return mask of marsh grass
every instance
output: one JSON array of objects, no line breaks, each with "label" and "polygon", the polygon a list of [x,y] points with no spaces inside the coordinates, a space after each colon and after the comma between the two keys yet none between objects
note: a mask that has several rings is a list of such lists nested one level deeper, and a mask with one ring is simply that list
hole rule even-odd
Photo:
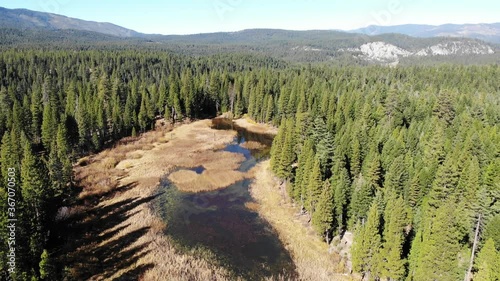
[{"label": "marsh grass", "polygon": [[253,141],[249,141],[242,143],[240,146],[247,149],[252,150],[262,149],[266,147],[266,146],[259,142]]},{"label": "marsh grass", "polygon": [[246,177],[244,173],[237,171],[223,169],[225,170],[206,170],[201,174],[197,174],[196,172],[189,170],[179,170],[169,175],[169,179],[175,184],[178,189],[184,192],[193,192],[191,193],[210,191],[221,189],[242,180]]},{"label": "marsh grass", "polygon": [[249,131],[252,132],[260,134],[267,134],[276,135],[278,130],[278,128],[268,124],[261,124],[257,123],[251,119],[249,118],[242,118],[240,119],[234,120],[234,123],[239,126],[244,128]]},{"label": "marsh grass", "polygon": [[[180,251],[164,233],[168,227],[165,222],[153,214],[149,206],[158,194],[157,186],[162,176],[172,171],[181,164],[191,168],[197,160],[189,156],[206,157],[207,161],[229,156],[212,154],[214,149],[232,141],[234,134],[230,132],[217,131],[217,138],[213,138],[214,130],[210,129],[207,121],[200,121],[179,127],[172,132],[170,128],[149,132],[134,138],[124,138],[112,148],[95,155],[80,159],[74,167],[75,180],[82,190],[65,212],[64,220],[54,237],[61,237],[53,251],[58,253],[57,262],[64,274],[60,279],[75,280],[190,280],[198,281],[213,280],[238,280],[231,271],[198,254]],[[222,176],[215,173],[209,174],[213,180]],[[228,167],[233,167],[238,160],[231,159]],[[224,162],[212,163],[213,167],[221,166]]]}]

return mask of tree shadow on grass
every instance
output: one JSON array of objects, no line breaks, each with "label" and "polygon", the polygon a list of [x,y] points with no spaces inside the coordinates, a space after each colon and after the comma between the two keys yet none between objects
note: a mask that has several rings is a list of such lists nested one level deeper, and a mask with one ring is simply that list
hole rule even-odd
[{"label": "tree shadow on grass", "polygon": [[[91,205],[85,205],[84,210],[66,220],[60,222],[55,226],[51,241],[48,243],[60,259],[55,262],[59,272],[64,272],[64,276],[58,276],[57,280],[87,280],[97,276],[106,279],[113,277],[118,272],[125,272],[113,280],[138,280],[148,269],[153,268],[153,264],[142,264],[135,266],[141,258],[147,254],[147,243],[138,244],[137,241],[148,232],[150,227],[144,227],[125,233],[130,224],[123,224],[126,220],[140,212],[137,207],[148,203],[160,194],[143,198],[135,197],[122,200],[106,206],[100,206],[98,202]],[[135,187],[136,182],[119,188],[106,194],[106,198],[112,198],[113,194]]]}]

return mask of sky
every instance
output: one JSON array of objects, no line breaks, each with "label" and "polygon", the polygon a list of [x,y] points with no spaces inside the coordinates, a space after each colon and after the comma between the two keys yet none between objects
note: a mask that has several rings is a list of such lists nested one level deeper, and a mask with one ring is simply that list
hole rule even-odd
[{"label": "sky", "polygon": [[143,33],[168,34],[191,34],[224,31],[236,31],[252,28],[274,28],[296,30],[325,29],[338,29],[347,30],[365,27],[369,25],[428,24],[435,25],[449,23],[485,23],[500,22],[500,1],[494,0],[362,0],[355,1],[343,0],[204,0],[153,0],[149,1],[111,0],[0,0],[0,6],[7,8],[23,8],[37,11],[48,12],[91,21],[110,22]]}]

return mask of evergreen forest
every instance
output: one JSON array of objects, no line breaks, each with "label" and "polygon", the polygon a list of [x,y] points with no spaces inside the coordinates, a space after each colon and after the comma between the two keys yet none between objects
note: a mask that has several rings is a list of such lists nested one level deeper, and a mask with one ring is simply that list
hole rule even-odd
[{"label": "evergreen forest", "polygon": [[[48,50],[27,47],[22,49],[5,49],[0,54],[0,168],[0,210],[7,210],[9,191],[4,183],[14,180],[16,189],[17,236],[26,238],[17,239],[17,271],[11,280],[52,280],[57,253],[50,252],[54,243],[59,243],[50,235],[58,226],[57,213],[73,196],[73,165],[77,159],[112,146],[123,137],[136,136],[153,129],[157,120],[163,118],[171,122],[209,118],[229,112],[235,117],[247,116],[257,122],[271,124],[279,128],[271,150],[271,169],[286,186],[288,198],[309,218],[318,237],[328,243],[347,232],[355,233],[351,254],[354,272],[372,280],[447,281],[463,280],[473,258],[472,271],[475,281],[500,279],[500,68],[495,64],[483,66],[447,64],[432,66],[344,66],[290,63],[268,57],[232,53],[202,56],[191,56],[150,49],[101,48]],[[0,213],[0,280],[8,279],[8,212]]]}]

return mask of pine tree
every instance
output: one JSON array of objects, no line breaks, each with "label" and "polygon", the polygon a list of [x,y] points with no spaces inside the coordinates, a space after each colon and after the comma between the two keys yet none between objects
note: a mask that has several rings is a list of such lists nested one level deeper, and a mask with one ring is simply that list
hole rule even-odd
[{"label": "pine tree", "polygon": [[76,108],[76,119],[78,126],[79,142],[80,148],[84,148],[88,145],[90,128],[90,117],[88,112],[83,94],[80,94]]},{"label": "pine tree", "polygon": [[267,99],[267,103],[265,116],[264,122],[268,123],[269,122],[271,121],[274,113],[274,108],[273,99],[272,95],[268,95]]},{"label": "pine tree", "polygon": [[458,182],[458,177],[457,164],[453,159],[449,157],[442,166],[438,168],[435,179],[433,183],[432,188],[430,192],[430,198],[429,203],[432,207],[437,208],[442,205],[445,200],[452,194],[455,192],[455,189]]},{"label": "pine tree", "polygon": [[315,142],[316,146],[316,154],[320,162],[322,175],[325,178],[329,178],[332,164],[334,149],[333,143],[334,143],[333,137],[329,131],[327,131],[325,121],[321,118],[316,118],[314,122],[314,128],[312,133],[312,137]]},{"label": "pine tree", "polygon": [[336,222],[338,226],[338,234],[341,235],[346,228],[347,218],[348,203],[350,190],[350,185],[349,175],[347,169],[343,167],[344,163],[343,161],[338,161],[332,172],[334,176],[331,178],[334,191],[334,207],[336,218]]},{"label": "pine tree", "polygon": [[41,130],[41,136],[42,142],[45,148],[49,150],[50,149],[50,145],[55,134],[56,122],[57,121],[53,119],[54,113],[52,112],[52,108],[51,104],[48,104],[44,106],[43,114],[43,118]]},{"label": "pine tree", "polygon": [[0,150],[0,157],[1,171],[0,176],[1,174],[2,179],[4,179],[8,178],[8,172],[9,174],[8,168],[13,164],[12,153],[12,147],[10,135],[11,134],[5,133],[2,138]]},{"label": "pine tree", "polygon": [[305,207],[307,211],[311,214],[317,209],[317,204],[319,200],[321,193],[322,184],[321,169],[319,158],[315,158],[312,170],[308,180],[307,188],[306,192],[307,196],[305,199]]},{"label": "pine tree", "polygon": [[406,196],[408,204],[410,207],[415,208],[420,205],[422,197],[423,197],[423,192],[420,177],[422,176],[420,172],[414,174],[409,183],[409,188],[408,193]]},{"label": "pine tree", "polygon": [[285,136],[282,149],[281,154],[279,158],[279,162],[276,173],[278,177],[286,179],[290,178],[292,175],[292,165],[295,161],[295,155],[294,150],[295,142],[294,135],[293,118],[286,121],[287,125],[285,126],[286,130],[284,131]]},{"label": "pine tree", "polygon": [[314,144],[311,139],[307,139],[301,152],[299,155],[298,163],[298,167],[296,172],[295,181],[293,185],[292,197],[297,201],[299,201],[306,196],[303,192],[304,188],[308,183],[309,175],[312,169],[312,165],[314,157]]},{"label": "pine tree", "polygon": [[123,119],[123,112],[124,110],[121,104],[120,99],[118,95],[114,95],[112,98],[111,123],[112,121],[112,133],[114,138],[117,139],[120,137],[124,128]]},{"label": "pine tree", "polygon": [[472,222],[479,212],[479,208],[476,197],[480,186],[480,169],[479,164],[476,157],[472,158],[464,163],[464,168],[460,176],[456,190],[457,195],[462,198],[465,206],[465,211],[468,218],[466,223]]},{"label": "pine tree", "polygon": [[439,208],[435,211],[436,216],[432,216],[432,211],[425,216],[423,224],[424,228],[422,235],[422,240],[419,251],[418,258],[415,262],[415,268],[410,280],[440,280],[447,281],[458,280],[463,277],[466,265],[466,260],[459,262],[458,257],[460,250],[460,235],[457,228],[457,218],[460,211],[455,206],[455,198],[451,198],[441,204]]},{"label": "pine tree", "polygon": [[493,241],[498,250],[500,251],[500,214],[495,216],[491,219],[489,221],[486,225],[484,229],[483,235],[483,239],[487,240],[491,238]]},{"label": "pine tree", "polygon": [[43,280],[53,280],[54,276],[53,275],[53,267],[50,256],[49,257],[48,250],[44,249],[41,255],[40,261],[39,264],[40,274],[40,278]]},{"label": "pine tree", "polygon": [[281,159],[282,153],[284,146],[286,136],[287,128],[287,127],[290,123],[288,121],[287,123],[285,119],[281,121],[283,125],[281,126],[280,127],[277,134],[274,138],[270,153],[271,155],[270,165],[273,172],[278,173],[278,172],[281,168],[280,166],[282,162]]},{"label": "pine tree", "polygon": [[370,208],[367,220],[355,237],[352,248],[352,256],[353,268],[354,270],[363,274],[363,276],[367,274],[371,276],[371,278],[377,278],[379,273],[378,271],[380,254],[379,256],[379,250],[381,246],[380,227],[380,217],[378,204],[375,201]]},{"label": "pine tree", "polygon": [[332,227],[334,227],[333,223],[334,221],[334,216],[333,193],[330,185],[328,181],[324,181],[323,188],[317,206],[312,215],[312,224],[318,234],[325,236],[325,242],[328,243],[330,242],[330,234]]},{"label": "pine tree", "polygon": [[234,86],[235,90],[235,98],[234,115],[235,117],[239,117],[243,115],[244,111],[244,101],[242,96],[242,92],[241,81],[238,79],[237,79]]},{"label": "pine tree", "polygon": [[373,148],[364,162],[363,169],[362,173],[366,180],[369,189],[373,194],[380,189],[381,175],[380,156],[378,152]]},{"label": "pine tree", "polygon": [[482,175],[482,182],[481,189],[478,191],[479,195],[477,195],[478,199],[479,210],[487,220],[496,215],[500,214],[500,158],[495,158],[489,165],[485,166]]},{"label": "pine tree", "polygon": [[382,276],[388,277],[391,280],[400,280],[404,277],[406,260],[403,256],[403,245],[405,241],[405,228],[407,225],[407,218],[405,204],[401,196],[397,197],[394,195],[387,195],[387,203],[384,216],[385,223],[384,226],[383,239],[384,241],[382,247],[381,254],[382,260],[381,264],[382,268]]},{"label": "pine tree", "polygon": [[172,105],[171,106],[171,110],[172,114],[174,120],[178,120],[182,119],[182,103],[180,95],[180,89],[178,79],[176,75],[171,75],[169,79],[169,86],[170,84],[169,93],[168,104]]},{"label": "pine tree", "polygon": [[42,112],[41,93],[39,89],[34,89],[33,92],[31,100],[31,117],[32,121],[31,128],[32,131],[33,141],[35,144],[39,144],[41,141],[41,129],[43,117],[42,116]]},{"label": "pine tree", "polygon": [[165,119],[168,119],[170,115],[165,113],[165,109],[168,108],[167,104],[168,96],[169,98],[168,87],[166,82],[163,78],[158,85],[160,85],[158,91],[158,99],[156,105],[157,110],[158,108],[159,113],[165,117]]},{"label": "pine tree", "polygon": [[147,108],[146,104],[147,94],[143,93],[141,101],[141,103],[139,111],[137,118],[138,118],[138,124],[142,132],[146,131],[147,128],[149,124],[149,122],[147,114]]},{"label": "pine tree", "polygon": [[452,122],[455,116],[455,110],[452,102],[453,98],[450,92],[446,90],[440,92],[437,98],[437,101],[434,107],[434,112],[436,116],[442,120],[448,125]]},{"label": "pine tree", "polygon": [[351,203],[349,207],[349,213],[350,221],[349,223],[351,226],[355,224],[359,221],[366,219],[368,211],[372,202],[373,196],[374,198],[374,193],[370,186],[366,181],[362,175],[361,175],[355,179],[352,184],[352,190]]},{"label": "pine tree", "polygon": [[95,120],[94,129],[92,134],[92,138],[94,146],[96,150],[100,150],[102,146],[107,139],[108,136],[107,119],[106,111],[104,107],[104,101],[97,99],[94,106],[94,116]]},{"label": "pine tree", "polygon": [[63,165],[62,160],[59,156],[57,150],[58,152],[57,142],[54,140],[52,144],[52,148],[50,151],[47,164],[48,172],[52,188],[57,194],[61,194],[63,189],[64,184],[63,177]]},{"label": "pine tree", "polygon": [[24,155],[21,164],[21,192],[24,206],[23,213],[24,219],[27,220],[23,222],[31,234],[29,238],[30,251],[34,257],[39,257],[42,252],[43,244],[47,235],[44,230],[47,217],[47,201],[52,195],[48,190],[44,176],[46,173],[43,168],[42,164],[33,154],[29,143],[26,143],[24,150]]},{"label": "pine tree", "polygon": [[386,190],[390,190],[394,191],[398,194],[403,195],[408,176],[405,170],[404,155],[400,155],[399,157],[395,158],[385,175],[384,188]]},{"label": "pine tree", "polygon": [[481,250],[478,254],[475,263],[477,269],[477,273],[473,276],[475,281],[494,281],[499,280],[500,276],[500,268],[498,267],[500,263],[498,250],[496,250],[494,241],[490,237],[486,242]]},{"label": "pine tree", "polygon": [[351,142],[351,147],[350,164],[351,176],[354,177],[358,176],[361,171],[361,150],[359,141],[357,138],[353,138]]},{"label": "pine tree", "polygon": [[192,116],[192,112],[191,111],[192,105],[194,98],[194,87],[193,82],[192,75],[190,70],[186,69],[183,74],[181,78],[181,82],[180,97],[181,95],[183,102],[184,100],[184,110],[186,114],[186,116]]},{"label": "pine tree", "polygon": [[445,140],[445,135],[443,126],[437,121],[433,118],[429,126],[434,129],[429,130],[431,136],[428,136],[428,140],[423,143],[424,147],[423,148],[423,157],[426,168],[433,169],[439,164],[443,163],[446,155],[445,154],[444,146]]},{"label": "pine tree", "polygon": [[415,235],[412,242],[408,261],[409,265],[409,267],[407,279],[409,281],[416,281],[419,280],[415,278],[415,275],[419,267],[421,256],[421,249],[423,245],[423,237],[422,230],[418,230]]}]

